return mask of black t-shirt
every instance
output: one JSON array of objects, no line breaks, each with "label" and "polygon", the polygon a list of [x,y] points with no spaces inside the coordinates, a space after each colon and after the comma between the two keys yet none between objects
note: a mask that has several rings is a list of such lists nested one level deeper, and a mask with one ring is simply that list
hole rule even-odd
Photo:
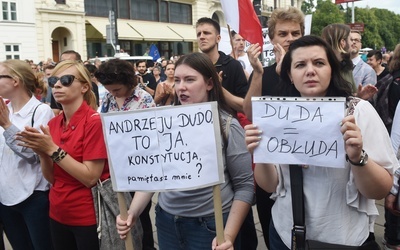
[{"label": "black t-shirt", "polygon": [[244,98],[248,90],[248,83],[242,66],[239,61],[236,60],[230,56],[223,53],[223,52],[219,51],[219,57],[215,65],[217,72],[223,71],[222,78],[222,86],[233,95]]},{"label": "black t-shirt", "polygon": [[397,105],[400,99],[400,70],[397,71],[392,73],[393,77],[393,81],[389,88],[388,94],[388,98],[389,114],[391,118],[393,118],[396,110]]},{"label": "black t-shirt", "polygon": [[383,78],[388,74],[389,74],[389,72],[387,68],[386,68],[380,73],[382,74],[377,75],[377,82]]},{"label": "black t-shirt", "polygon": [[276,63],[270,66],[264,67],[264,70],[262,78],[262,96],[279,96],[279,92],[278,85],[279,87],[280,78],[278,74],[276,72],[276,68],[277,64]]},{"label": "black t-shirt", "polygon": [[143,80],[143,83],[147,83],[147,87],[148,87],[153,90],[155,91],[157,86],[157,83],[153,75],[149,73],[145,73],[147,74],[141,75],[141,76]]}]

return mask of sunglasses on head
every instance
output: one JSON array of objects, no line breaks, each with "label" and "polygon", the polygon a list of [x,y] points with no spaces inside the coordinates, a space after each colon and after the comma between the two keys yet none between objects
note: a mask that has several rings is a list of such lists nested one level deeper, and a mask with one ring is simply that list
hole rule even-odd
[{"label": "sunglasses on head", "polygon": [[60,77],[52,76],[48,78],[48,82],[49,86],[53,88],[58,81],[60,81],[60,82],[63,86],[67,87],[71,85],[75,79],[79,79],[72,75],[65,75]]}]

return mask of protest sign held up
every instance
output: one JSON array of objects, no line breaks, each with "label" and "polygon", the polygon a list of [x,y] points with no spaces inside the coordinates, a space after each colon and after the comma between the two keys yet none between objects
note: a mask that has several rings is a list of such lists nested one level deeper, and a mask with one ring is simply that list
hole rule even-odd
[{"label": "protest sign held up", "polygon": [[103,128],[108,152],[111,176],[114,190],[119,192],[130,191],[152,191],[185,190],[218,184],[223,182],[223,168],[220,130],[217,103],[213,102],[200,104],[139,110],[124,112],[106,113],[102,115]]},{"label": "protest sign held up", "polygon": [[345,98],[327,98],[263,97],[252,97],[253,113],[253,122],[263,131],[261,143],[254,152],[254,162],[259,163],[302,164],[339,168],[345,166],[345,153],[343,137],[340,131],[340,122],[344,118],[345,104]]}]

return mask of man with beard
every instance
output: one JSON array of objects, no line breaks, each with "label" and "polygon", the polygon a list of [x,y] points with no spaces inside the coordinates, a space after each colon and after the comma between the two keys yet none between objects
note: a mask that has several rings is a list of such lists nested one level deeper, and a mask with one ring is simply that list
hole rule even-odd
[{"label": "man with beard", "polygon": [[156,86],[157,88],[157,83],[153,75],[147,71],[146,61],[144,60],[140,60],[136,62],[136,67],[139,74],[137,75],[139,84],[141,88],[148,92],[148,93],[154,97]]},{"label": "man with beard", "polygon": [[350,56],[352,60],[354,67],[353,71],[353,75],[356,85],[360,84],[363,86],[370,84],[375,85],[377,81],[377,79],[375,71],[368,64],[363,61],[359,55],[359,52],[362,46],[361,35],[358,31],[351,31],[350,36]]}]

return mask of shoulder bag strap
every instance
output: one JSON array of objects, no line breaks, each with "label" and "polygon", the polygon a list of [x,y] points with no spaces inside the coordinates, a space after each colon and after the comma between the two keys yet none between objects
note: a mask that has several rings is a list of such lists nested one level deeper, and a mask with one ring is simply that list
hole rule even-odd
[{"label": "shoulder bag strap", "polygon": [[43,104],[41,103],[37,105],[34,110],[32,115],[31,122],[31,127],[35,126],[34,125],[34,118],[37,108],[41,105]]},{"label": "shoulder bag strap", "polygon": [[294,223],[292,231],[292,243],[291,250],[301,250],[305,249],[305,233],[306,235],[305,221],[304,217],[305,217],[304,209],[303,176],[302,167],[299,165],[289,165],[291,189],[292,205],[293,221]]}]

